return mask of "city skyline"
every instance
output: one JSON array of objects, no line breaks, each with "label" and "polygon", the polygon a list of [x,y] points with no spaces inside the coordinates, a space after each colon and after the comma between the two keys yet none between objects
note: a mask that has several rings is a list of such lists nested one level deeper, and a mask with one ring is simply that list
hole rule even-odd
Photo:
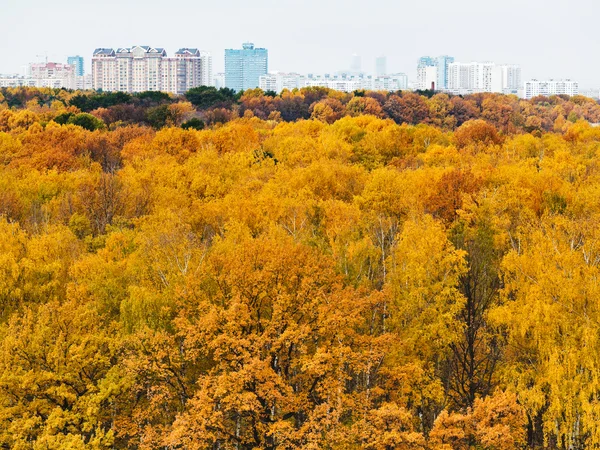
[{"label": "city skyline", "polygon": [[497,64],[491,61],[466,63],[455,60],[454,56],[444,55],[436,57],[422,56],[417,63],[417,80],[410,82],[406,73],[386,74],[386,56],[376,57],[375,74],[369,74],[362,70],[360,56],[353,53],[350,71],[331,74],[300,74],[293,72],[268,71],[268,49],[255,47],[253,43],[245,42],[240,49],[225,49],[225,73],[212,74],[212,56],[207,52],[194,48],[181,48],[170,58],[163,47],[138,46],[94,49],[91,73],[83,76],[82,69],[83,56],[67,57],[67,64],[48,61],[28,64],[27,76],[0,76],[0,87],[28,86],[129,92],[161,91],[180,95],[195,87],[204,86],[227,87],[236,91],[258,88],[279,93],[283,90],[318,86],[340,91],[351,92],[358,90],[385,90],[390,91],[428,89],[458,95],[487,92],[494,93],[514,94],[527,99],[537,95],[548,95],[564,94],[572,96],[579,94],[579,82],[569,79],[530,79],[523,84],[521,66],[514,64]]},{"label": "city skyline", "polygon": [[[171,53],[184,43],[213,53],[215,74],[224,70],[223,51],[227,48],[236,48],[240,42],[251,41],[270,50],[270,70],[291,71],[305,73],[329,73],[349,68],[352,54],[361,55],[363,71],[373,72],[375,57],[386,55],[388,73],[405,72],[411,80],[416,78],[415,62],[420,56],[449,54],[462,61],[492,61],[520,64],[524,71],[523,78],[570,78],[579,80],[582,87],[597,87],[600,83],[600,62],[583,56],[583,49],[598,43],[599,38],[589,32],[600,9],[600,4],[587,0],[580,2],[577,9],[569,11],[569,20],[565,22],[563,9],[552,7],[559,2],[535,0],[517,2],[512,0],[483,7],[471,0],[460,0],[451,4],[435,0],[424,5],[388,2],[365,9],[356,15],[359,2],[345,1],[318,2],[309,0],[303,2],[258,0],[249,4],[233,0],[224,5],[210,4],[198,5],[188,0],[180,2],[181,10],[186,12],[169,21],[153,12],[159,4],[156,0],[148,0],[148,7],[141,10],[135,2],[107,0],[105,8],[119,7],[120,15],[135,18],[128,27],[107,27],[97,18],[91,21],[92,10],[72,0],[64,0],[50,4],[35,0],[25,5],[15,0],[4,0],[3,13],[7,23],[0,32],[0,38],[10,43],[0,63],[0,73],[14,73],[29,62],[42,59],[47,52],[49,60],[64,61],[66,56],[86,55],[86,72],[91,68],[90,53],[95,48],[128,45],[162,45]],[[69,22],[69,27],[50,30],[43,24]],[[218,33],[225,26],[228,33]]]}]

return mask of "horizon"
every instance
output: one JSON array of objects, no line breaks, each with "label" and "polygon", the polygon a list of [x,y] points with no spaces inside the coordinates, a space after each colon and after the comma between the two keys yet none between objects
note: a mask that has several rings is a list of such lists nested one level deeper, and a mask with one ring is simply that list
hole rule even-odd
[{"label": "horizon", "polygon": [[[247,41],[269,50],[269,71],[308,73],[332,73],[349,69],[353,54],[361,55],[363,72],[375,73],[375,58],[386,55],[388,73],[405,72],[411,80],[416,78],[417,59],[423,56],[451,55],[457,62],[492,61],[498,64],[517,64],[521,66],[524,79],[571,79],[578,82],[582,89],[599,87],[600,62],[583,54],[584,48],[594,48],[600,39],[589,31],[600,11],[600,4],[584,0],[576,11],[569,11],[570,20],[564,21],[564,10],[557,1],[532,0],[525,2],[508,0],[499,5],[480,6],[473,0],[460,0],[451,4],[436,0],[427,5],[399,5],[389,2],[361,10],[359,23],[355,16],[361,3],[355,0],[318,3],[314,0],[296,1],[257,0],[251,5],[235,0],[223,5],[197,5],[188,0],[179,3],[178,10],[187,12],[173,21],[155,13],[163,5],[155,0],[149,0],[142,11],[133,1],[108,0],[102,10],[117,11],[121,17],[133,17],[122,30],[108,14],[106,26],[101,19],[89,20],[97,9],[68,0],[60,0],[61,8],[34,0],[25,5],[15,0],[5,0],[4,13],[6,25],[0,33],[4,41],[10,42],[0,63],[0,74],[20,73],[27,64],[42,61],[47,54],[48,61],[65,63],[68,56],[84,56],[86,72],[90,69],[93,49],[101,47],[114,48],[141,45],[164,47],[170,56],[180,47],[194,47],[210,52],[213,58],[213,73],[223,72],[225,48],[238,48]],[[61,21],[71,25],[51,28],[47,24]],[[223,17],[223,21],[202,19],[206,16]],[[428,21],[408,20],[412,17],[426,17]],[[517,13],[532,20],[516,20]],[[9,36],[20,36],[19,40],[10,41]]]}]

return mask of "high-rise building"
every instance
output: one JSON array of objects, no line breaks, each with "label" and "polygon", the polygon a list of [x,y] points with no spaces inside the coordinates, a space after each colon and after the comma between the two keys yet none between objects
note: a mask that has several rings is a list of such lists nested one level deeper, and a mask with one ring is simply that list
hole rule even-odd
[{"label": "high-rise building", "polygon": [[261,75],[266,75],[268,71],[268,50],[264,48],[255,48],[254,43],[244,43],[241,49],[225,49],[225,86],[236,91],[242,91],[259,87],[259,79]]},{"label": "high-rise building", "polygon": [[454,63],[454,57],[446,55],[438,56],[436,60],[437,72],[437,82],[436,89],[443,90],[447,88],[448,82],[448,72],[449,64]]},{"label": "high-rise building", "polygon": [[501,65],[500,68],[502,80],[502,92],[506,94],[518,94],[520,89],[523,87],[522,82],[522,74],[521,67],[518,65],[511,64],[513,65]]},{"label": "high-rise building", "polygon": [[78,55],[76,56],[69,56],[67,59],[67,64],[70,65],[74,66],[75,74],[77,76],[84,76],[85,72],[84,63],[84,58]]},{"label": "high-rise building", "polygon": [[417,89],[422,90],[434,90],[438,89],[437,85],[438,79],[438,75],[437,60],[428,56],[420,57],[417,68]]},{"label": "high-rise building", "polygon": [[418,66],[418,67],[429,66],[435,66],[436,64],[436,59],[429,56],[424,56],[420,58],[419,57]]},{"label": "high-rise building", "polygon": [[31,63],[28,67],[28,75],[32,78],[37,79],[48,78],[63,79],[72,77],[76,74],[73,66],[66,64],[50,62],[46,62],[44,63]]},{"label": "high-rise building", "polygon": [[448,70],[448,81],[447,90],[455,94],[466,94],[480,92],[501,92],[501,84],[495,64],[491,62],[478,62],[464,63],[456,62],[449,64]]},{"label": "high-rise building", "polygon": [[94,89],[100,89],[106,91],[120,91],[133,93],[147,91],[162,91],[177,94],[183,94],[193,87],[211,84],[212,76],[212,61],[209,53],[201,52],[196,48],[182,48],[175,53],[175,57],[169,58],[164,48],[156,48],[145,46],[136,46],[129,48],[110,49],[104,48],[99,48],[94,51],[92,62],[92,76]]},{"label": "high-rise building", "polygon": [[448,64],[448,81],[446,91],[456,94],[466,94],[483,92],[513,94],[517,94],[521,87],[521,68],[517,65],[497,65],[491,62],[478,62],[464,63],[456,62]]},{"label": "high-rise building", "polygon": [[438,71],[437,66],[433,65],[426,65],[417,67],[417,89],[422,90],[437,90]]},{"label": "high-rise building", "polygon": [[417,89],[426,89],[443,90],[447,88],[448,84],[448,73],[449,65],[454,62],[454,57],[443,55],[435,58],[428,56],[424,56],[419,59],[417,70]]},{"label": "high-rise building", "polygon": [[579,87],[577,82],[568,79],[566,80],[548,80],[542,81],[533,79],[525,83],[524,92],[524,98],[529,100],[534,97],[539,96],[566,95],[573,96],[579,94]]},{"label": "high-rise building", "polygon": [[385,56],[381,56],[376,58],[375,63],[375,73],[376,77],[382,77],[386,75],[387,75],[387,59]]},{"label": "high-rise building", "polygon": [[351,60],[350,71],[354,73],[360,73],[362,69],[362,61],[361,56],[356,53],[354,53]]},{"label": "high-rise building", "polygon": [[208,86],[212,85],[212,58],[210,53],[202,52],[196,48],[181,48],[175,54],[175,58],[166,58],[175,66],[177,82],[176,93],[184,93],[193,87],[202,86]]},{"label": "high-rise building", "polygon": [[206,86],[213,86],[212,61],[212,55],[208,52],[204,51],[200,51],[201,69],[202,72],[201,77],[201,85]]}]

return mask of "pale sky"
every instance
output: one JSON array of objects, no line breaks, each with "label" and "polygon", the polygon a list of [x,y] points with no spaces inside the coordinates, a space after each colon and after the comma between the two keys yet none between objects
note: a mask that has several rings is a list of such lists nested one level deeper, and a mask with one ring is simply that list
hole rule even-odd
[{"label": "pale sky", "polygon": [[597,25],[600,18],[600,0],[575,0],[570,2],[555,0],[292,0],[147,0],[143,1],[123,0],[0,0],[0,73],[18,73],[26,63],[43,60],[35,56],[47,53],[50,61],[66,62],[66,56],[79,54],[85,57],[88,71],[93,50],[98,47],[129,47],[135,45],[163,46],[171,56],[179,47],[195,47],[212,52],[214,73],[223,71],[224,48],[239,48],[244,40],[269,49],[269,70],[306,73],[326,73],[349,68],[353,52],[362,56],[362,70],[373,73],[375,56],[387,55],[388,72],[404,72],[415,79],[417,58],[424,55],[452,55],[459,62],[484,61],[521,64],[524,78],[570,78],[579,82],[581,87],[600,87],[600,36]]}]

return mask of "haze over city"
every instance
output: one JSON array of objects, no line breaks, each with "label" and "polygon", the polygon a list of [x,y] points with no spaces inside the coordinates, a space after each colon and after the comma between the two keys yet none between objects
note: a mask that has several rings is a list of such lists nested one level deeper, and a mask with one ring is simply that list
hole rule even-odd
[{"label": "haze over city", "polygon": [[62,61],[69,55],[80,54],[86,58],[86,67],[89,71],[92,51],[98,47],[119,47],[137,45],[161,46],[171,53],[183,46],[197,47],[212,53],[214,72],[223,71],[223,49],[238,47],[241,42],[250,41],[269,49],[269,70],[294,71],[304,73],[322,73],[348,69],[353,52],[362,56],[362,70],[373,73],[376,56],[386,55],[389,72],[406,72],[410,78],[416,77],[416,62],[421,55],[451,54],[461,61],[490,61],[521,64],[525,78],[570,78],[578,80],[581,87],[599,87],[600,61],[589,57],[589,50],[597,47],[600,39],[591,32],[600,13],[600,2],[584,0],[570,6],[555,0],[507,0],[484,5],[476,0],[413,2],[385,1],[370,5],[354,0],[321,2],[314,0],[294,1],[270,0],[214,2],[181,1],[172,6],[156,0],[143,2],[108,0],[101,5],[67,0],[51,3],[35,0],[25,3],[18,0],[0,0],[3,24],[0,34],[3,45],[3,57],[0,61],[0,73],[15,73],[32,61],[40,61],[47,55],[49,60]]}]

